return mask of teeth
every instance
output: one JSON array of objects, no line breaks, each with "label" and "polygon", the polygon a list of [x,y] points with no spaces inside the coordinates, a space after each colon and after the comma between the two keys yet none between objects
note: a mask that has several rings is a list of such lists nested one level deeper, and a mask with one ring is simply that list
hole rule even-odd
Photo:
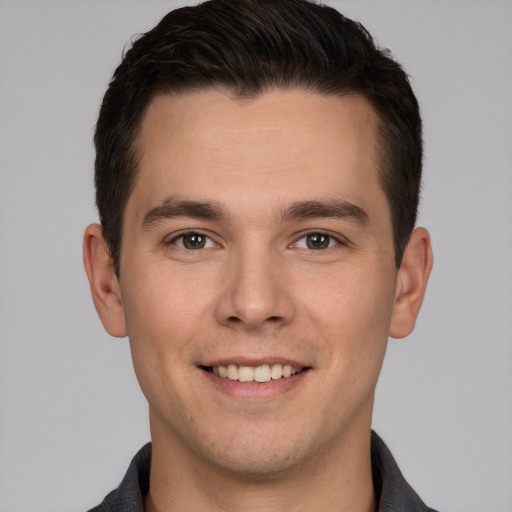
[{"label": "teeth", "polygon": [[254,375],[253,380],[257,382],[267,382],[271,380],[271,371],[269,365],[265,365],[254,368],[253,375]]},{"label": "teeth", "polygon": [[226,373],[226,377],[232,380],[238,380],[239,374],[238,368],[235,364],[231,364],[227,366]]},{"label": "teeth", "polygon": [[288,378],[293,375],[302,371],[304,368],[298,368],[287,365],[276,364],[272,365],[265,364],[257,367],[241,366],[231,364],[224,366],[212,367],[213,373],[223,378],[227,378],[231,380],[243,382],[268,382],[271,380],[276,380],[282,378]]},{"label": "teeth", "polygon": [[272,365],[271,372],[271,378],[274,380],[281,378],[282,378],[283,374],[283,366],[280,364],[274,364],[276,365]]},{"label": "teeth", "polygon": [[250,382],[254,380],[254,372],[252,367],[242,366],[240,366],[238,370],[238,380],[241,382]]}]

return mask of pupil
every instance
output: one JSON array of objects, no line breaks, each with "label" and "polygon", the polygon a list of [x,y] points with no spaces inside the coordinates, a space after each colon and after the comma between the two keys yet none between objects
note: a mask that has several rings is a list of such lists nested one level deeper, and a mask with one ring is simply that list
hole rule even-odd
[{"label": "pupil", "polygon": [[196,249],[198,248],[202,248],[205,244],[205,239],[202,235],[198,234],[191,234],[184,237],[184,245],[188,248]]},{"label": "pupil", "polygon": [[325,248],[327,247],[329,243],[329,239],[327,236],[319,234],[314,234],[316,235],[310,235],[308,238],[308,244],[309,248],[314,249],[320,249]]}]

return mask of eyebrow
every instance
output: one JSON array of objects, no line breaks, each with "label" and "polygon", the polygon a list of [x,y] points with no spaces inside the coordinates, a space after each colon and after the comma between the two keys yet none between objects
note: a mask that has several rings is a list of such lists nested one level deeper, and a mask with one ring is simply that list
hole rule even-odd
[{"label": "eyebrow", "polygon": [[177,200],[172,198],[168,198],[160,205],[151,209],[146,213],[142,222],[142,229],[148,228],[151,225],[163,220],[178,217],[185,217],[209,220],[222,220],[228,217],[225,211],[220,205],[213,202],[207,202],[184,200]]},{"label": "eyebrow", "polygon": [[366,211],[362,208],[352,203],[345,201],[319,201],[313,200],[293,203],[290,207],[284,208],[280,216],[280,221],[285,222],[295,220],[301,220],[321,218],[346,219],[358,223],[365,228],[369,223],[369,217]]},{"label": "eyebrow", "polygon": [[[284,207],[278,216],[278,222],[283,223],[292,221],[323,218],[345,219],[356,222],[363,226],[367,226],[369,222],[369,217],[365,210],[355,204],[345,201],[333,201],[312,200],[292,203],[289,207]],[[209,220],[228,220],[228,215],[223,207],[218,203],[206,201],[177,200],[173,198],[168,198],[160,205],[153,208],[146,213],[142,222],[142,228],[145,229],[158,222],[167,219],[181,217]]]}]

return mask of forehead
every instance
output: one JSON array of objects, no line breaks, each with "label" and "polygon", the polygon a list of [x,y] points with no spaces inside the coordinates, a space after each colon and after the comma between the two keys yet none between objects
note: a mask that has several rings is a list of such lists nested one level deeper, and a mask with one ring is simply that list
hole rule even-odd
[{"label": "forehead", "polygon": [[301,90],[270,91],[251,99],[237,99],[225,91],[207,90],[188,94],[156,96],[151,102],[143,118],[137,144],[139,159],[139,172],[133,192],[150,207],[167,195],[180,195],[188,199],[218,199],[222,201],[251,200],[254,208],[258,202],[303,200],[305,195],[320,197],[326,194],[338,193],[349,199],[365,202],[364,196],[379,189],[377,148],[376,139],[378,118],[372,106],[361,96],[329,96]]}]

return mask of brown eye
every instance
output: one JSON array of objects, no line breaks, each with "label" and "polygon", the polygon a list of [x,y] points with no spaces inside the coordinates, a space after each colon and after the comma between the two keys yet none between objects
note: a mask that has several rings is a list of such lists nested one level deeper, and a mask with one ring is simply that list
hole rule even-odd
[{"label": "brown eye", "polygon": [[319,250],[326,249],[330,246],[332,237],[328,235],[323,234],[319,233],[316,233],[305,236],[308,249]]},{"label": "brown eye", "polygon": [[189,250],[197,250],[214,247],[215,245],[212,239],[208,236],[199,232],[192,232],[186,232],[179,235],[169,242],[170,244],[175,245],[181,248]]},{"label": "brown eye", "polygon": [[206,243],[206,237],[198,233],[189,233],[182,236],[183,241],[183,246],[188,249],[201,249],[205,247]]}]

